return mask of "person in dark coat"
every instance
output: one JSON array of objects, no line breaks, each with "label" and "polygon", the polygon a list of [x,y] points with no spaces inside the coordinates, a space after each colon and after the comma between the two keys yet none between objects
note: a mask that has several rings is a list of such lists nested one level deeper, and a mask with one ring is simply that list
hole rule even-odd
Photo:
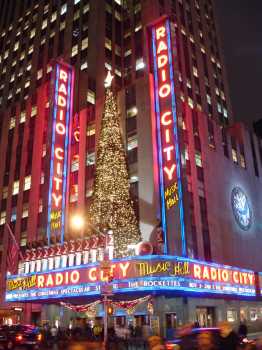
[{"label": "person in dark coat", "polygon": [[219,349],[220,350],[237,350],[239,344],[239,340],[238,335],[234,331],[229,323],[229,322],[224,321],[226,322],[221,322],[219,326],[220,330]]},{"label": "person in dark coat", "polygon": [[247,336],[248,331],[247,326],[245,323],[246,322],[241,322],[239,326],[238,333],[239,337],[246,338]]}]

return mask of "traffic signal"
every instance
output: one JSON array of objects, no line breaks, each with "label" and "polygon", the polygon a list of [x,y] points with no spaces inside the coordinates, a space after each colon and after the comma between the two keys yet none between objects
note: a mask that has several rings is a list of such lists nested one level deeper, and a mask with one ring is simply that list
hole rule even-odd
[{"label": "traffic signal", "polygon": [[108,305],[107,308],[107,314],[109,315],[113,315],[114,311],[113,306],[112,305]]}]

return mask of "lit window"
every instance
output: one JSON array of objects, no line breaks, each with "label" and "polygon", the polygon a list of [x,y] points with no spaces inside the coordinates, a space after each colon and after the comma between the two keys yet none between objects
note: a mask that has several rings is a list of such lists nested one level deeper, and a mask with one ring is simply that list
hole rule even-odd
[{"label": "lit window", "polygon": [[37,80],[41,79],[43,75],[43,69],[41,69],[37,71]]},{"label": "lit window", "polygon": [[227,312],[227,321],[230,322],[236,322],[237,320],[237,311],[234,309],[228,309]]},{"label": "lit window", "polygon": [[53,12],[51,18],[51,22],[54,22],[57,18],[57,12]]},{"label": "lit window", "polygon": [[240,165],[242,168],[246,168],[245,158],[244,155],[240,154]]},{"label": "lit window", "polygon": [[138,110],[136,106],[133,107],[128,109],[127,112],[127,117],[130,118],[136,116],[138,112]]},{"label": "lit window", "polygon": [[196,77],[198,77],[198,71],[196,67],[194,65],[193,68],[193,75]]},{"label": "lit window", "polygon": [[236,150],[232,148],[232,158],[235,163],[238,163],[237,155],[237,151]]},{"label": "lit window", "polygon": [[12,92],[9,92],[8,97],[8,99],[11,99],[13,96]]},{"label": "lit window", "polygon": [[90,104],[95,104],[95,92],[89,89],[87,93],[87,102],[92,103]]},{"label": "lit window", "polygon": [[67,9],[67,4],[65,4],[61,7],[61,10],[60,14],[62,15],[66,13]]},{"label": "lit window", "polygon": [[141,28],[142,30],[142,24],[138,24],[135,28],[135,32],[138,32]]},{"label": "lit window", "polygon": [[8,196],[8,186],[6,186],[3,188],[2,195],[2,199],[6,199]]},{"label": "lit window", "polygon": [[31,187],[31,175],[27,176],[24,178],[24,191],[26,191],[30,189]]},{"label": "lit window", "polygon": [[112,48],[112,44],[111,40],[106,37],[105,40],[105,47],[109,50],[113,49]]},{"label": "lit window", "polygon": [[49,65],[47,67],[47,73],[51,72],[52,71],[52,67],[53,66]]},{"label": "lit window", "polygon": [[189,96],[188,98],[188,104],[191,109],[195,108],[194,107],[194,103],[193,101]]},{"label": "lit window", "polygon": [[145,65],[143,59],[144,58],[140,58],[136,60],[136,70],[144,69]]},{"label": "lit window", "polygon": [[28,54],[29,53],[30,55],[33,51],[33,46],[32,44],[29,48]]},{"label": "lit window", "polygon": [[51,38],[55,36],[55,31],[52,31],[50,35],[50,39]]},{"label": "lit window", "polygon": [[32,65],[33,64],[29,63],[26,68],[27,71],[30,71],[32,67]]},{"label": "lit window", "polygon": [[84,14],[89,11],[89,3],[85,5],[83,9],[83,14]]},{"label": "lit window", "polygon": [[74,14],[73,20],[75,21],[76,20],[79,18],[80,18],[80,10],[77,10]]},{"label": "lit window", "polygon": [[83,50],[87,48],[88,46],[88,37],[84,38],[82,41],[82,45],[81,50]]},{"label": "lit window", "polygon": [[124,55],[125,57],[129,56],[132,52],[132,50],[130,49],[126,51],[125,51]]},{"label": "lit window", "polygon": [[24,218],[28,217],[29,213],[29,205],[30,204],[26,203],[24,205],[23,203],[22,214],[22,218]]},{"label": "lit window", "polygon": [[219,113],[222,113],[222,108],[220,103],[217,103],[217,109]]},{"label": "lit window", "polygon": [[21,87],[20,87],[16,89],[16,94],[19,94],[21,91]]},{"label": "lit window", "polygon": [[78,45],[74,45],[72,48],[71,55],[71,57],[73,57],[78,54]]},{"label": "lit window", "polygon": [[90,153],[92,154],[87,154],[86,163],[87,167],[89,165],[91,165],[95,164],[95,153]]},{"label": "lit window", "polygon": [[195,155],[195,160],[196,166],[201,167],[202,167],[202,158],[200,153],[198,152],[196,152]]},{"label": "lit window", "polygon": [[49,4],[47,4],[46,6],[45,4],[44,10],[44,14],[48,12]]},{"label": "lit window", "polygon": [[127,147],[128,151],[129,151],[138,147],[138,144],[137,135],[134,136],[128,139],[128,143]]},{"label": "lit window", "polygon": [[95,126],[96,125],[92,124],[88,126],[87,129],[87,136],[89,137],[93,135],[95,135]]},{"label": "lit window", "polygon": [[15,195],[19,193],[19,179],[17,182],[16,180],[13,184],[13,188],[12,195]]},{"label": "lit window", "polygon": [[4,59],[6,59],[8,57],[9,51],[10,50],[6,50],[4,54]]},{"label": "lit window", "polygon": [[41,173],[40,182],[41,185],[44,184],[45,180],[45,175],[42,171]]},{"label": "lit window", "polygon": [[74,5],[78,4],[81,0],[74,0]]},{"label": "lit window", "polygon": [[60,23],[60,31],[64,29],[65,29],[66,25],[65,21],[64,21]]},{"label": "lit window", "polygon": [[120,78],[122,76],[121,71],[116,68],[115,69],[115,74],[119,76]]},{"label": "lit window", "polygon": [[4,212],[1,212],[0,217],[0,225],[4,225],[6,222],[6,211],[2,211]]},{"label": "lit window", "polygon": [[39,200],[39,210],[38,211],[39,213],[43,211],[43,202],[41,197]]},{"label": "lit window", "polygon": [[211,101],[211,96],[208,94],[206,94],[207,103],[209,104],[213,103]]},{"label": "lit window", "polygon": [[117,11],[115,9],[115,18],[120,21],[122,20],[121,14]]},{"label": "lit window", "polygon": [[87,62],[83,62],[85,63],[82,63],[80,69],[83,70],[87,69],[88,67],[88,66]]},{"label": "lit window", "polygon": [[223,114],[225,118],[229,118],[228,117],[227,109],[223,108]]},{"label": "lit window", "polygon": [[42,23],[42,27],[41,28],[42,30],[46,28],[47,26],[47,19],[45,19]]},{"label": "lit window", "polygon": [[32,29],[30,33],[30,38],[33,38],[34,37],[36,33],[36,29]]},{"label": "lit window", "polygon": [[20,123],[24,123],[26,119],[26,114],[24,110],[22,113],[21,111],[20,119]]},{"label": "lit window", "polygon": [[32,106],[31,113],[31,117],[36,116],[37,112],[37,106]]},{"label": "lit window", "polygon": [[25,57],[25,51],[23,51],[20,56],[20,60],[23,60]]},{"label": "lit window", "polygon": [[25,85],[25,89],[26,88],[30,86],[30,81],[26,81]]},{"label": "lit window", "polygon": [[74,172],[79,170],[79,156],[77,155],[75,156],[74,157],[74,158],[71,164],[71,172]]},{"label": "lit window", "polygon": [[17,51],[19,47],[19,42],[17,41],[14,46],[14,50],[12,51]]},{"label": "lit window", "polygon": [[15,74],[12,74],[10,80],[10,82],[13,82],[15,78]]},{"label": "lit window", "polygon": [[250,320],[252,321],[256,321],[258,319],[258,315],[257,310],[256,308],[251,308],[250,311]]},{"label": "lit window", "polygon": [[14,127],[15,129],[16,121],[16,117],[11,117],[10,121],[9,130],[13,129]]},{"label": "lit window", "polygon": [[114,0],[117,4],[121,6],[122,4],[122,0]]},{"label": "lit window", "polygon": [[46,155],[46,144],[43,144],[42,153],[42,157],[45,157]]},{"label": "lit window", "polygon": [[72,192],[70,196],[70,202],[72,203],[77,201],[78,199],[78,186],[79,185],[75,184],[72,186]]}]

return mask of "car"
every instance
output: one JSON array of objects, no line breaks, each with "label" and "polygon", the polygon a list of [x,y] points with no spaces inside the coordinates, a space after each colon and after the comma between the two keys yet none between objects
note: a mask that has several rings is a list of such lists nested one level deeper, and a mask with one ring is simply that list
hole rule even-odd
[{"label": "car", "polygon": [[[219,328],[193,328],[191,333],[183,336],[183,339],[186,339],[191,345],[192,343],[192,350],[198,349],[197,348],[197,336],[202,333],[211,333],[213,338],[214,345],[218,345],[219,333]],[[181,347],[178,345],[182,342],[182,337],[178,337],[171,340],[166,341],[165,344],[166,350],[177,350]]]},{"label": "car", "polygon": [[[179,337],[175,338],[172,340],[167,340],[165,343],[166,350],[179,350],[181,341],[186,338],[186,341],[191,344],[192,348],[192,350],[196,350],[197,348],[197,336],[202,333],[210,333],[212,336],[214,345],[218,347],[219,344],[220,330],[219,328],[193,328],[190,334],[184,335],[183,337]],[[240,337],[239,340],[240,349],[244,349],[245,348],[247,344],[252,344],[256,343],[252,340],[247,338]]]},{"label": "car", "polygon": [[0,349],[7,349],[9,350],[21,348],[21,347],[32,350],[39,349],[42,339],[42,335],[37,327],[29,325],[24,325],[18,324],[16,325],[12,325],[10,326],[6,325],[0,327]]}]

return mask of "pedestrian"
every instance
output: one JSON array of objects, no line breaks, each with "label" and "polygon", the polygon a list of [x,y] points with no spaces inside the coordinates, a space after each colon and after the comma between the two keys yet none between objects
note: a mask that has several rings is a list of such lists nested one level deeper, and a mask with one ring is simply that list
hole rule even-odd
[{"label": "pedestrian", "polygon": [[225,321],[219,324],[220,331],[219,348],[221,350],[237,350],[239,343],[239,339],[236,333],[231,326],[229,322]]},{"label": "pedestrian", "polygon": [[161,337],[154,335],[148,338],[149,349],[152,350],[165,350],[165,345],[164,347],[163,342],[161,338]]},{"label": "pedestrian", "polygon": [[247,325],[246,325],[245,321],[241,321],[239,326],[238,333],[239,337],[243,338],[242,339],[247,337],[248,331]]},{"label": "pedestrian", "polygon": [[200,333],[197,338],[197,349],[200,350],[216,350],[216,347],[215,347],[213,338],[211,333],[207,332],[203,332],[205,333]]},{"label": "pedestrian", "polygon": [[178,329],[177,332],[178,337],[181,339],[180,345],[180,349],[183,350],[192,350],[195,344],[194,343],[193,339],[190,335],[192,334],[193,325],[192,323],[188,323]]}]

